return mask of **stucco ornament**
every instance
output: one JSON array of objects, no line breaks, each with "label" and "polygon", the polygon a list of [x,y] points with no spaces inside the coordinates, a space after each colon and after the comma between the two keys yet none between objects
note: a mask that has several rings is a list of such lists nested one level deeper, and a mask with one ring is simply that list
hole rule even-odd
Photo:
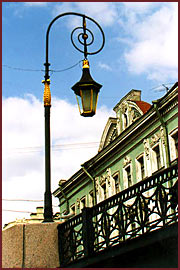
[{"label": "stucco ornament", "polygon": [[123,114],[126,112],[127,108],[127,103],[123,102],[120,106],[120,109]]},{"label": "stucco ornament", "polygon": [[114,140],[117,136],[117,129],[115,127],[114,129],[111,136],[110,141],[110,142]]},{"label": "stucco ornament", "polygon": [[99,191],[99,177],[96,177],[95,180],[95,187],[97,194]]},{"label": "stucco ornament", "polygon": [[149,144],[149,140],[148,139],[144,139],[143,144],[144,142],[144,146],[145,154],[147,158],[148,159],[149,159],[150,149]]},{"label": "stucco ornament", "polygon": [[161,126],[160,130],[162,143],[165,144],[165,136],[163,127]]},{"label": "stucco ornament", "polygon": [[123,167],[126,167],[130,162],[131,164],[131,158],[128,156],[127,156],[124,158]]},{"label": "stucco ornament", "polygon": [[106,177],[103,175],[101,175],[100,180],[100,185],[103,185],[106,181]]},{"label": "stucco ornament", "polygon": [[152,134],[151,140],[151,144],[150,145],[152,146],[158,142],[160,138],[161,135],[157,133],[153,135]]},{"label": "stucco ornament", "polygon": [[120,117],[118,114],[117,121],[117,135],[119,135],[121,131],[120,122],[121,124]]},{"label": "stucco ornament", "polygon": [[111,169],[109,168],[107,168],[106,173],[107,173],[107,177],[110,177],[111,175]]},{"label": "stucco ornament", "polygon": [[135,108],[131,108],[130,113],[130,118],[131,122],[133,122],[137,120],[141,115]]},{"label": "stucco ornament", "polygon": [[111,169],[109,167],[106,171],[107,175],[107,180],[109,188],[111,185],[111,177],[112,177],[111,173]]}]

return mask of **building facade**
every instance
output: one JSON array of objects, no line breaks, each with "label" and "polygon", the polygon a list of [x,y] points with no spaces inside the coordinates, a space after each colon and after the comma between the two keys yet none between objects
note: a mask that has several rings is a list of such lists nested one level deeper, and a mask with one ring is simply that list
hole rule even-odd
[{"label": "building facade", "polygon": [[91,207],[116,194],[145,179],[177,162],[178,154],[178,83],[175,83],[171,89],[161,98],[149,104],[141,100],[141,90],[131,90],[125,97],[124,96],[114,108],[117,117],[109,117],[103,132],[100,143],[98,153],[92,158],[83,164],[81,169],[71,176],[67,181],[63,180],[59,180],[59,186],[52,194],[59,199],[60,212],[59,217],[60,220],[67,220],[60,217],[76,215],[82,212],[83,207]]}]

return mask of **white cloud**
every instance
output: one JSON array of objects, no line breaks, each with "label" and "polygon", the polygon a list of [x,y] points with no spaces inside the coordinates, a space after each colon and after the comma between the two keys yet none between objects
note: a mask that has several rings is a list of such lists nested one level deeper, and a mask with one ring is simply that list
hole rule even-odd
[{"label": "white cloud", "polygon": [[108,2],[77,2],[76,4],[78,9],[79,9],[86,14],[91,17],[95,19],[101,24],[105,26],[109,26],[113,24],[116,20],[117,16],[117,11],[114,3]]},{"label": "white cloud", "polygon": [[98,65],[100,68],[108,71],[112,71],[111,65],[110,67],[109,65],[105,63],[99,62]]},{"label": "white cloud", "polygon": [[[95,19],[103,27],[117,26],[117,21],[122,29],[116,28],[112,31],[117,31],[116,40],[112,38],[116,43],[117,41],[126,46],[123,50],[123,54],[126,65],[129,71],[137,75],[145,74],[148,79],[160,81],[175,80],[177,79],[177,75],[178,43],[177,39],[178,35],[178,26],[177,3],[145,2],[125,2],[121,3],[105,2],[69,2],[65,3],[59,4],[54,8],[54,15],[63,12],[71,11],[83,13]],[[81,24],[76,16],[72,16],[68,25],[72,27]],[[110,70],[108,66],[100,64],[103,69]]]},{"label": "white cloud", "polygon": [[[134,16],[130,17],[127,24],[127,30],[131,37],[132,43],[129,50],[127,49],[124,56],[127,64],[130,71],[136,74],[146,74],[149,79],[164,81],[170,79],[177,79],[178,55],[178,20],[177,7],[176,3],[169,3],[168,5],[160,6],[160,8],[154,12],[142,18],[137,16],[136,10],[133,11]],[[150,5],[145,7],[149,8],[153,6]]]},{"label": "white cloud", "polygon": [[[23,98],[3,98],[3,116],[2,120],[3,140],[3,199],[9,199],[15,198],[18,199],[43,199],[44,195],[44,111],[43,104],[31,95],[27,95]],[[106,122],[111,113],[104,107],[99,108],[96,115],[91,118],[86,118],[79,116],[78,107],[60,99],[52,98],[51,119],[51,136],[53,143],[51,154],[52,176],[52,192],[57,188],[59,179],[67,179],[75,172],[80,169],[80,165],[96,154],[98,149],[99,142]],[[33,212],[37,206],[43,205],[43,203],[17,202],[11,202],[3,201],[3,209],[27,211]],[[29,214],[8,212],[3,211],[3,224],[12,221],[17,217],[24,217],[29,218]],[[58,205],[58,200],[53,203]]]},{"label": "white cloud", "polygon": [[24,6],[29,7],[44,7],[48,5],[48,2],[24,2]]},{"label": "white cloud", "polygon": [[151,9],[155,7],[157,8],[160,3],[157,2],[154,6],[154,3],[152,2],[123,2],[124,10],[125,8],[124,13],[125,11],[128,15],[131,11],[131,13],[138,14],[146,14]]},{"label": "white cloud", "polygon": [[[68,11],[74,12],[81,13],[93,18],[93,19],[97,20],[98,23],[103,26],[110,26],[115,22],[117,18],[117,14],[116,5],[115,3],[107,2],[66,2],[56,5],[53,11],[53,15],[56,15],[65,12],[70,12]],[[74,26],[75,24],[77,27],[77,22],[79,22],[78,18],[74,16],[75,17],[71,17],[70,22],[70,24]]]}]

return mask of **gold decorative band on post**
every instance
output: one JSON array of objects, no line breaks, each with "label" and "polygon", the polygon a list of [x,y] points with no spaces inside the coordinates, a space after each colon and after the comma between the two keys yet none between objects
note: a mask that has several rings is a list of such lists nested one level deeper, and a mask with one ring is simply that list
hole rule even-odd
[{"label": "gold decorative band on post", "polygon": [[45,87],[44,88],[44,94],[43,98],[44,102],[44,106],[51,106],[51,98],[50,85],[50,81],[48,78],[47,80],[43,80],[42,83],[44,83]]}]

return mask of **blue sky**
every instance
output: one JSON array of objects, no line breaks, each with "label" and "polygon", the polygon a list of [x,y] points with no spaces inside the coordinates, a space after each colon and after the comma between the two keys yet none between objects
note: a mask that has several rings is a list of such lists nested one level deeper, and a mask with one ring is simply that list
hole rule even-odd
[{"label": "blue sky", "polygon": [[[142,98],[150,102],[158,97],[162,94],[157,92],[158,89],[151,89],[160,85],[172,83],[177,80],[177,25],[177,16],[176,11],[177,3],[152,3],[148,2],[142,3],[74,3],[30,3],[16,2],[8,3],[3,3],[3,65],[25,69],[31,69],[40,70],[45,69],[43,65],[45,58],[45,36],[47,27],[51,20],[57,15],[63,12],[72,11],[83,13],[97,20],[103,28],[106,39],[105,47],[99,54],[89,57],[91,68],[91,73],[96,80],[103,85],[99,100],[99,104],[105,105],[109,107],[113,107],[121,97],[133,88],[142,90]],[[50,58],[51,68],[55,70],[61,70],[69,67],[75,64],[83,58],[83,54],[79,53],[72,45],[70,40],[71,26],[81,26],[78,21],[76,25],[76,17],[67,16],[58,20],[53,26],[50,35]],[[31,93],[41,100],[43,89],[41,82],[44,76],[43,72],[30,72],[13,70],[3,66],[3,97],[16,96],[22,97],[26,93]],[[76,67],[67,71],[60,73],[53,73],[51,78],[52,84],[52,95],[65,99],[71,102],[75,102],[75,98],[71,88],[74,83],[78,81],[81,75],[81,70],[78,64]],[[99,33],[95,32],[95,38],[99,42],[100,37]],[[167,41],[172,37],[176,40]],[[91,10],[88,5],[92,6]]]},{"label": "blue sky", "polygon": [[[166,93],[165,89],[162,85],[172,86],[177,80],[178,68],[177,60],[178,50],[177,34],[178,24],[178,17],[177,10],[179,5],[175,2],[121,2],[63,2],[3,2],[2,7],[2,28],[3,100],[3,197],[10,199],[14,198],[43,199],[44,185],[44,148],[43,91],[43,86],[41,82],[44,78],[45,44],[45,37],[47,28],[52,19],[59,14],[65,12],[79,12],[95,19],[102,26],[106,39],[104,48],[100,53],[89,57],[92,78],[103,86],[99,94],[97,115],[90,119],[80,117],[73,92],[70,88],[81,78],[81,66],[78,64],[73,68],[63,72],[51,72],[52,114],[51,112],[52,142],[52,190],[56,189],[60,178],[68,179],[75,171],[79,169],[81,164],[97,153],[98,146],[105,124],[110,116],[115,116],[112,110],[122,97],[132,89],[142,89],[142,100],[149,102],[159,98]],[[62,70],[74,65],[83,59],[83,55],[74,48],[70,40],[71,31],[82,24],[77,17],[67,16],[58,20],[53,26],[50,33],[50,41],[49,60],[53,70]],[[3,209],[19,210],[33,212],[38,204],[24,204],[4,201]],[[17,213],[4,211],[3,216],[5,222],[11,221],[17,217]],[[93,28],[95,39],[94,49],[101,41],[101,37],[97,30]],[[28,217],[28,213],[18,213],[22,217]],[[87,21],[87,27],[91,30],[92,24]],[[28,69],[37,71],[25,71],[16,69]]]}]

